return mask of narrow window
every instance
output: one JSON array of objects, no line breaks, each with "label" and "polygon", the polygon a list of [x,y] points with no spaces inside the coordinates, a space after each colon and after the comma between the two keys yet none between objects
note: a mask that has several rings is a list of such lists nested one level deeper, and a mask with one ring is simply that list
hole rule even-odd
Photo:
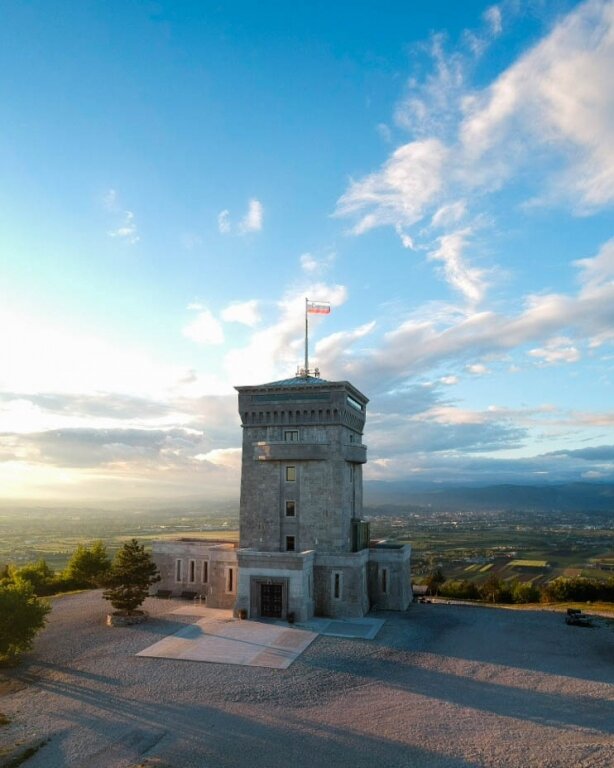
[{"label": "narrow window", "polygon": [[189,564],[189,582],[194,584],[195,580],[195,561],[190,559]]},{"label": "narrow window", "polygon": [[298,430],[284,430],[284,441],[289,442],[296,442],[299,438],[299,434]]},{"label": "narrow window", "polygon": [[182,580],[182,560],[178,559],[176,560],[175,581],[177,582],[181,582]]},{"label": "narrow window", "polygon": [[381,575],[381,590],[383,594],[388,594],[388,568],[382,568]]},{"label": "narrow window", "polygon": [[341,574],[338,572],[333,572],[333,599],[341,599]]},{"label": "narrow window", "polygon": [[294,466],[286,466],[285,472],[286,480],[286,481],[290,482],[294,482],[296,479],[296,467]]},{"label": "narrow window", "polygon": [[295,537],[293,536],[286,536],[286,551],[292,552],[295,551]]},{"label": "narrow window", "polygon": [[287,517],[294,517],[296,513],[296,508],[295,501],[291,500],[292,501],[286,501],[285,504],[285,513]]},{"label": "narrow window", "polygon": [[234,592],[234,569],[232,568],[228,568],[227,575],[227,592],[231,593]]},{"label": "narrow window", "polygon": [[207,560],[204,560],[202,564],[202,580],[203,584],[204,584],[208,583],[209,577],[209,572],[208,574],[209,569],[208,566],[209,564]]}]

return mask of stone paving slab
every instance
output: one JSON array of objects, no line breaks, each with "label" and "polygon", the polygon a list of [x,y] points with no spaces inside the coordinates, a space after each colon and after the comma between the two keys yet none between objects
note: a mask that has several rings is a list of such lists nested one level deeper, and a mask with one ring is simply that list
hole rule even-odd
[{"label": "stone paving slab", "polygon": [[362,639],[366,639],[370,640],[375,638],[384,624],[386,620],[364,617],[366,618],[340,619],[314,618],[306,622],[301,623],[300,627],[323,635],[347,638]]},{"label": "stone paving slab", "polygon": [[[286,669],[317,637],[317,632],[273,624],[232,619],[230,611],[218,611],[218,616],[209,615],[148,647],[135,655],[143,657],[168,658],[197,661],[267,667]],[[211,613],[211,608],[203,610]],[[185,612],[183,608],[177,611]]]}]

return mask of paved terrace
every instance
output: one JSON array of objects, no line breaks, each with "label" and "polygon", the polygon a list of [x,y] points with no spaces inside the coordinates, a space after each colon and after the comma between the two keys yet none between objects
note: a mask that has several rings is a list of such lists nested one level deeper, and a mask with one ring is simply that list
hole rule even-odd
[{"label": "paved terrace", "polygon": [[0,699],[0,710],[12,720],[0,729],[0,745],[9,750],[49,740],[24,764],[25,768],[274,768],[328,766],[341,768],[610,768],[614,763],[614,628],[604,620],[595,630],[566,626],[561,615],[543,612],[523,612],[450,605],[414,605],[404,614],[377,614],[385,623],[373,640],[318,636],[287,669],[184,661],[136,656],[142,650],[194,623],[194,616],[171,613],[181,605],[177,601],[147,600],[153,619],[145,625],[129,628],[107,628],[104,623],[107,606],[98,591],[56,598],[49,624],[20,668],[8,672],[12,690]]}]

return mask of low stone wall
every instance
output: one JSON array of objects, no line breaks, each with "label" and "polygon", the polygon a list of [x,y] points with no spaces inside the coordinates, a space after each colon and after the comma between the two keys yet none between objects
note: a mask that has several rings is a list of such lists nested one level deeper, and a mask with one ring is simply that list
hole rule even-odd
[{"label": "low stone wall", "polygon": [[108,626],[129,626],[143,623],[147,621],[149,617],[148,612],[140,611],[137,613],[129,615],[118,613],[113,613],[107,614],[107,618],[106,622]]}]

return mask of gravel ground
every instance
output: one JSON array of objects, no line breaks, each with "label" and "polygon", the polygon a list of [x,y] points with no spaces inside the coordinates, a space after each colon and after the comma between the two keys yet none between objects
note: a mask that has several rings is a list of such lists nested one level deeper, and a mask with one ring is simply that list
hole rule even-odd
[{"label": "gravel ground", "polygon": [[25,764],[26,768],[188,768],[346,766],[353,768],[453,768],[502,767],[611,768],[614,764],[614,624],[605,620],[593,629],[566,626],[561,615],[536,611],[524,612],[451,605],[413,605],[405,614],[378,613],[387,622],[374,641],[319,637],[288,670],[280,670],[135,657],[136,653],[191,619],[168,614],[178,603],[151,599],[144,606],[153,616],[147,624],[129,628],[107,628],[104,624],[107,606],[98,591],[56,598],[48,626],[20,667],[8,674],[27,686],[0,698],[0,708],[12,721],[0,729],[0,747],[45,743]]}]

